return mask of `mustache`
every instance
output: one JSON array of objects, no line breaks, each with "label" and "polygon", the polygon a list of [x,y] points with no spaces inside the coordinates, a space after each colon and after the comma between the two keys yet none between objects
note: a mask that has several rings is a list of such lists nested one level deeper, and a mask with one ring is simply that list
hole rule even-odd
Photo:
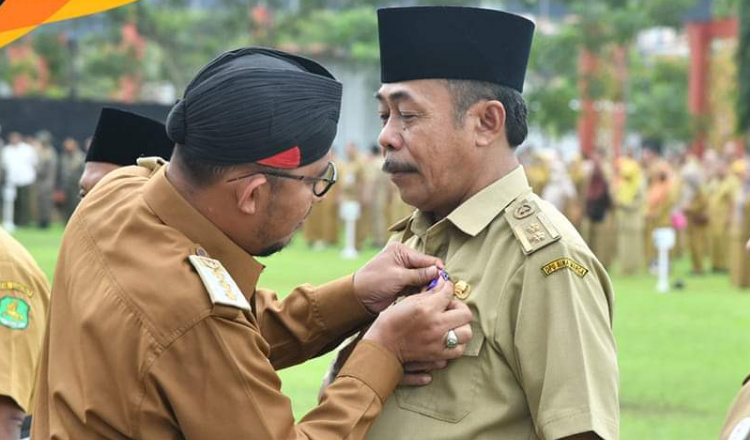
[{"label": "mustache", "polygon": [[394,160],[386,160],[382,166],[382,171],[389,174],[396,173],[417,173],[418,169],[413,165],[405,162],[401,162]]}]

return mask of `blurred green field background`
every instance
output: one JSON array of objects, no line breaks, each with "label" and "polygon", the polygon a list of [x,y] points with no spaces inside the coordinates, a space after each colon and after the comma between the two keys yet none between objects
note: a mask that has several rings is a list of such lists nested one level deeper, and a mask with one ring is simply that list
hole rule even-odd
[{"label": "blurred green field background", "polygon": [[[618,345],[621,380],[621,438],[626,440],[657,439],[717,439],[724,416],[744,377],[750,373],[750,291],[740,291],[731,286],[726,276],[708,275],[701,277],[688,277],[687,261],[678,261],[674,271],[675,277],[685,279],[685,289],[661,295],[655,292],[656,279],[646,275],[628,278],[613,276],[616,291],[615,332]],[[340,260],[337,249],[311,251],[298,239],[287,250],[261,261],[267,265],[260,282],[263,287],[276,289],[282,296],[296,285],[303,283],[320,284],[353,271],[376,253],[374,249],[364,253],[360,259],[352,261]],[[331,359],[327,356],[281,372],[284,392],[292,399],[295,413],[298,419],[315,405],[319,383]],[[63,229],[57,226],[47,231],[21,229],[14,234],[28,248],[51,279]]]}]

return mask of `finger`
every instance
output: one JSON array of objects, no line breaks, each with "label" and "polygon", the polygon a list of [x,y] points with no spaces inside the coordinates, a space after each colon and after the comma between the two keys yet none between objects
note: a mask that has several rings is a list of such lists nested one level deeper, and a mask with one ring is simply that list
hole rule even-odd
[{"label": "finger", "polygon": [[457,337],[460,344],[465,344],[469,342],[472,338],[473,332],[470,325],[466,324],[466,325],[453,329]]},{"label": "finger", "polygon": [[398,385],[405,386],[423,386],[431,383],[432,379],[431,375],[428,373],[409,373],[404,375]]},{"label": "finger", "polygon": [[467,326],[472,321],[473,317],[472,313],[468,308],[462,308],[451,310],[447,310],[442,312],[441,316],[442,324],[445,326],[446,330],[459,328],[465,325]]},{"label": "finger", "polygon": [[431,266],[437,266],[442,269],[444,266],[442,262],[439,258],[421,253],[415,250],[401,244],[399,246],[396,250],[401,257],[401,260],[406,268],[425,268]]},{"label": "finger", "polygon": [[451,348],[443,347],[440,351],[435,353],[434,357],[430,358],[430,360],[435,361],[444,360],[449,361],[453,359],[460,358],[463,354],[466,348],[466,344],[459,344],[455,347]]},{"label": "finger", "polygon": [[447,305],[449,306],[445,309],[448,310],[455,310],[462,309],[465,305],[462,301],[454,299]]},{"label": "finger", "polygon": [[419,286],[424,286],[439,275],[439,269],[436,265],[415,269],[402,269],[402,281],[404,285]]},{"label": "finger", "polygon": [[444,281],[442,287],[422,293],[426,296],[425,300],[430,306],[435,308],[434,310],[445,313],[448,312],[444,312],[453,298],[453,289],[452,284],[448,281]]},{"label": "finger", "polygon": [[432,370],[442,369],[447,366],[447,361],[443,360],[437,360],[439,361],[425,362],[409,362],[403,365],[404,371],[408,373],[424,372],[428,372]]}]

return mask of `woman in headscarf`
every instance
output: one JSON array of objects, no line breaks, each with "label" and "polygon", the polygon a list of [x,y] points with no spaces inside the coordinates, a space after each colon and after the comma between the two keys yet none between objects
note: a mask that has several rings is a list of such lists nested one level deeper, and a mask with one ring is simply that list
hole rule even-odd
[{"label": "woman in headscarf", "polygon": [[617,225],[617,260],[621,273],[625,275],[635,275],[643,269],[643,243],[645,188],[643,174],[637,161],[627,157],[623,157],[618,160],[614,194]]}]

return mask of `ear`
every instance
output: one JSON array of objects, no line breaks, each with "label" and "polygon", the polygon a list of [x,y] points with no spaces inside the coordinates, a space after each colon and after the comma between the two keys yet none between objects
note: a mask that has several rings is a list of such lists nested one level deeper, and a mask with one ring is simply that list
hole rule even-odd
[{"label": "ear", "polygon": [[505,135],[505,128],[506,114],[505,109],[502,103],[496,100],[489,100],[481,103],[477,106],[476,111],[477,122],[476,129],[476,140],[477,146],[487,146],[492,144],[499,138]]},{"label": "ear", "polygon": [[256,213],[260,205],[259,203],[262,198],[267,196],[268,193],[266,184],[268,183],[266,176],[259,174],[247,178],[237,186],[235,194],[237,203],[237,207],[240,212],[251,215]]}]

